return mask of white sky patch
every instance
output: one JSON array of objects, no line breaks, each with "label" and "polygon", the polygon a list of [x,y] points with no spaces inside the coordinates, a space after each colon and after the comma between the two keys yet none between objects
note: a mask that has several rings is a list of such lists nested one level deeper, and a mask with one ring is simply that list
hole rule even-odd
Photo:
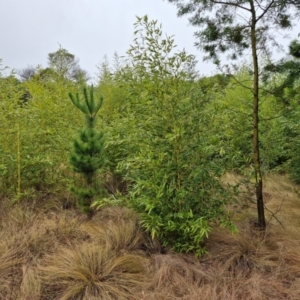
[{"label": "white sky patch", "polygon": [[[162,0],[28,0],[0,0],[0,40],[1,44],[0,53],[3,63],[13,69],[20,70],[30,65],[35,66],[39,64],[46,68],[48,53],[54,52],[59,49],[59,44],[80,59],[80,66],[89,72],[93,78],[97,72],[97,66],[106,54],[110,59],[116,51],[120,56],[125,54],[133,40],[133,24],[136,20],[136,16],[143,17],[146,13],[150,20],[156,20],[163,25],[163,32],[170,36],[174,35],[175,42],[179,51],[185,48],[189,54],[194,54],[199,62],[198,69],[201,75],[212,75],[216,68],[212,63],[202,62],[203,54],[194,47],[195,39],[193,34],[198,29],[188,25],[188,18],[177,18],[176,6]],[[296,38],[299,31],[294,32],[291,37]]]}]

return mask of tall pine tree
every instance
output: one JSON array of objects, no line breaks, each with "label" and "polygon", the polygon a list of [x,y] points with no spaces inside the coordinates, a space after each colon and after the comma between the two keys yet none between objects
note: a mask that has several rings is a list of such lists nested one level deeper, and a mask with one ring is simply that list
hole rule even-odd
[{"label": "tall pine tree", "polygon": [[167,0],[177,5],[179,16],[186,15],[190,15],[189,21],[193,25],[198,27],[198,31],[194,33],[197,39],[196,46],[207,54],[206,59],[211,59],[219,66],[223,54],[228,54],[227,59],[235,60],[240,57],[245,53],[251,53],[252,72],[253,76],[251,91],[253,95],[252,125],[253,165],[254,169],[258,219],[258,225],[263,231],[266,227],[266,223],[264,210],[263,189],[263,183],[260,159],[260,143],[259,138],[260,130],[259,113],[260,97],[259,92],[261,84],[260,75],[260,63],[259,59],[260,53],[270,54],[270,43],[272,47],[280,45],[277,39],[277,30],[292,28],[294,20],[299,18],[300,12],[300,5],[299,0],[223,0]]}]

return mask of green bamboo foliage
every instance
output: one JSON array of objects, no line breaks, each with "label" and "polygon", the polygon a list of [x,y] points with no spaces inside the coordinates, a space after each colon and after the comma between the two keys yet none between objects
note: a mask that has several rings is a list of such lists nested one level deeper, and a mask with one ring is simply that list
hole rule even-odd
[{"label": "green bamboo foliage", "polygon": [[72,190],[77,197],[78,201],[78,205],[82,210],[85,213],[91,218],[93,214],[93,211],[90,206],[91,206],[93,199],[99,192],[99,186],[96,181],[96,171],[103,167],[105,160],[103,153],[104,153],[104,142],[103,133],[96,130],[95,125],[96,125],[97,115],[103,103],[103,99],[101,96],[96,102],[94,96],[94,91],[93,86],[89,89],[85,87],[83,90],[83,101],[80,97],[78,93],[74,96],[69,92],[69,96],[72,102],[85,116],[85,127],[79,131],[79,136],[74,141],[73,146],[73,150],[70,156],[70,163],[74,171],[80,173],[85,180],[85,186],[78,188],[72,186]]},{"label": "green bamboo foliage", "polygon": [[[137,19],[135,26],[135,38],[133,44],[127,53],[128,67],[121,72],[118,80],[123,80],[122,87],[128,94],[126,106],[119,118],[115,118],[112,126],[117,132],[118,136],[115,142],[115,150],[120,152],[120,148],[125,148],[126,156],[118,159],[117,170],[129,182],[128,193],[129,205],[140,214],[141,225],[151,234],[152,238],[158,238],[164,247],[171,248],[178,252],[193,252],[198,255],[204,254],[203,242],[210,232],[212,222],[216,222],[231,229],[235,230],[230,221],[230,217],[225,211],[224,207],[232,198],[232,194],[223,188],[220,178],[223,170],[210,159],[213,148],[210,143],[210,130],[206,125],[211,123],[212,118],[206,107],[207,99],[201,92],[195,79],[197,75],[193,67],[194,57],[183,51],[175,52],[174,40],[170,37],[164,35],[156,21],[149,21],[147,16]],[[120,135],[119,124],[123,125],[124,136]],[[119,138],[124,139],[122,145]]]}]

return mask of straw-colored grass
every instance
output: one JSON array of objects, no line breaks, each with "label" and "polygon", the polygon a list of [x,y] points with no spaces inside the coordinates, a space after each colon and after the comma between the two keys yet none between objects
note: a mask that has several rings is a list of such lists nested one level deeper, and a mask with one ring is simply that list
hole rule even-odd
[{"label": "straw-colored grass", "polygon": [[[266,202],[268,227],[266,233],[258,232],[253,225],[256,214],[255,203],[250,186],[244,181],[238,203],[232,207],[235,211],[234,219],[239,232],[233,235],[226,229],[214,228],[206,242],[207,254],[198,259],[192,254],[176,254],[171,251],[163,254],[157,241],[152,241],[140,226],[138,216],[131,210],[124,208],[109,208],[98,212],[92,220],[86,220],[78,211],[61,209],[56,197],[52,202],[51,196],[43,202],[36,201],[32,206],[27,203],[10,206],[5,198],[0,204],[0,300],[56,300],[129,299],[170,300],[174,299],[229,300],[278,300],[283,299],[300,300],[300,208],[299,187],[293,184],[284,176],[276,174],[265,177],[264,195]],[[232,183],[244,179],[233,174],[227,174],[225,180]]]},{"label": "straw-colored grass", "polygon": [[72,299],[77,300],[94,298],[97,299],[132,299],[138,289],[142,289],[145,283],[146,267],[146,260],[141,256],[129,254],[119,255],[111,249],[102,247],[96,244],[90,244],[77,247],[71,249],[65,248],[58,249],[58,253],[45,257],[43,264],[39,269],[44,287],[42,292],[46,295],[45,299],[59,299],[63,300]]}]

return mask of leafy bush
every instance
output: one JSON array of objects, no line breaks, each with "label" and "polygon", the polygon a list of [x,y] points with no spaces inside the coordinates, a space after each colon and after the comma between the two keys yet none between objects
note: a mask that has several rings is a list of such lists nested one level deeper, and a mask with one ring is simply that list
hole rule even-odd
[{"label": "leafy bush", "polygon": [[[64,190],[70,183],[70,171],[67,166],[69,145],[66,141],[75,134],[72,126],[77,127],[78,121],[78,114],[68,100],[68,91],[76,91],[77,87],[67,81],[54,77],[49,82],[36,77],[22,83],[12,76],[0,80],[0,90],[1,108],[4,112],[0,114],[0,170],[1,178],[0,185],[2,194],[23,194],[34,195],[39,191],[55,192]],[[31,95],[26,103],[20,102],[25,92]]]},{"label": "leafy bush", "polygon": [[122,85],[127,101],[125,108],[113,122],[112,131],[122,125],[126,124],[122,147],[127,148],[126,156],[119,160],[115,169],[131,184],[129,188],[129,203],[135,210],[141,214],[141,221],[143,225],[151,234],[153,238],[157,237],[162,241],[164,246],[170,247],[180,252],[195,251],[199,256],[204,251],[201,244],[210,231],[211,222],[216,221],[220,224],[233,228],[225,211],[224,206],[230,198],[229,194],[223,187],[219,178],[223,170],[209,159],[212,150],[209,142],[207,126],[210,122],[211,116],[206,109],[206,101],[195,81],[196,73],[192,67],[194,63],[194,57],[183,51],[174,53],[174,40],[170,37],[163,38],[161,29],[154,20],[150,22],[146,16],[137,20],[134,44],[128,52],[127,63],[119,72],[117,82]]}]

